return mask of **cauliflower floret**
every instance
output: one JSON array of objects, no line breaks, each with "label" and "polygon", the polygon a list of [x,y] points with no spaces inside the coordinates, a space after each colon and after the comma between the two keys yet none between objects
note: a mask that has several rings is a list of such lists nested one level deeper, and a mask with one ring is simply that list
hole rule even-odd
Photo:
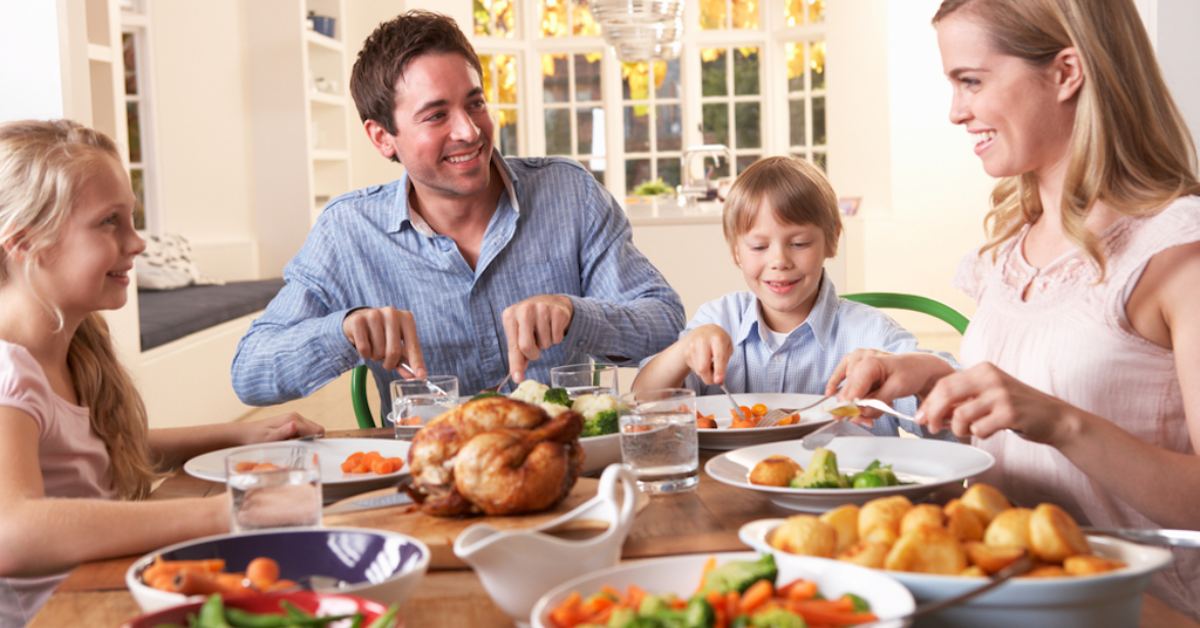
[{"label": "cauliflower floret", "polygon": [[602,412],[610,410],[618,410],[618,404],[617,397],[607,394],[584,394],[577,397],[573,403],[571,409],[580,414],[586,419],[592,419]]},{"label": "cauliflower floret", "polygon": [[511,398],[533,404],[538,405],[543,404],[545,393],[549,390],[548,386],[532,379],[526,379],[518,385],[518,387],[508,396]]}]

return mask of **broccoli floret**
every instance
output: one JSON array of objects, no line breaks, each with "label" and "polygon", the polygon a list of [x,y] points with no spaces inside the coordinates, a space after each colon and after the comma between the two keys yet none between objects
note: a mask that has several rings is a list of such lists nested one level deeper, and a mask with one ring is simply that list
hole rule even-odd
[{"label": "broccoli floret", "polygon": [[878,460],[874,460],[867,468],[851,477],[851,483],[854,488],[870,488],[892,486],[898,485],[900,481],[896,477],[890,465],[881,465]]},{"label": "broccoli floret", "polygon": [[502,394],[494,391],[486,391],[476,394],[469,400],[473,401],[493,397],[502,397]]},{"label": "broccoli floret", "polygon": [[844,596],[849,598],[853,605],[854,612],[859,613],[869,612],[872,610],[869,602],[863,598],[853,593],[845,593]]},{"label": "broccoli floret", "polygon": [[792,612],[782,608],[773,608],[753,615],[750,619],[749,625],[753,628],[806,628],[806,624],[802,617]]},{"label": "broccoli floret", "polygon": [[618,413],[614,410],[608,410],[599,413],[590,419],[585,419],[581,436],[586,437],[618,433]]},{"label": "broccoli floret", "polygon": [[774,584],[778,571],[774,558],[771,554],[763,554],[758,561],[732,561],[724,564],[710,571],[704,578],[700,592],[705,596],[711,592],[718,592],[723,594],[733,591],[743,592],[755,582],[765,579]]},{"label": "broccoli floret", "polygon": [[716,619],[714,610],[707,600],[703,596],[698,595],[691,597],[684,611],[683,622],[684,628],[711,628],[715,623]]},{"label": "broccoli floret", "polygon": [[547,403],[551,403],[567,407],[571,407],[571,401],[565,388],[557,387],[553,388],[549,388],[545,393],[543,399]]},{"label": "broccoli floret", "polygon": [[847,477],[839,472],[835,453],[825,448],[818,448],[813,454],[808,466],[801,474],[792,480],[791,484],[792,488],[850,488],[850,483]]}]

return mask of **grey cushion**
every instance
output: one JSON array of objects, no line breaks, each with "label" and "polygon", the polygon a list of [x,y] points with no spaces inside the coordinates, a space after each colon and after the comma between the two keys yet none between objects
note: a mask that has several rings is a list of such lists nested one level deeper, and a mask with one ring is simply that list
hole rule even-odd
[{"label": "grey cushion", "polygon": [[192,286],[166,291],[138,291],[141,343],[143,351],[159,346],[187,335],[263,309],[284,284],[282,279],[233,282],[222,285],[208,285]]}]

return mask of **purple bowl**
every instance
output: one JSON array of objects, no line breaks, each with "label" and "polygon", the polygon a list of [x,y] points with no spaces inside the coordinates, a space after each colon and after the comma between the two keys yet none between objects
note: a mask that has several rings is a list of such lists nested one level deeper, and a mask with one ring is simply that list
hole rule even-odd
[{"label": "purple bowl", "polygon": [[429,564],[430,552],[419,540],[402,534],[378,530],[347,528],[281,528],[203,538],[174,545],[146,555],[134,563],[126,573],[126,584],[144,611],[150,611],[185,602],[185,596],[152,588],[141,581],[141,572],[159,556],[166,560],[224,559],[226,572],[242,572],[253,558],[270,557],[279,564],[281,578],[300,581],[316,575],[346,583],[335,590],[339,593],[351,593],[386,604],[402,601],[422,577]]}]

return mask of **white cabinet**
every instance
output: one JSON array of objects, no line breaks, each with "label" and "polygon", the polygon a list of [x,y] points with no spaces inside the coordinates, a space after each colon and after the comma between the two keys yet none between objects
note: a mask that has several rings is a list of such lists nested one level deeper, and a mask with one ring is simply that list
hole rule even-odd
[{"label": "white cabinet", "polygon": [[[250,102],[252,114],[252,160],[255,182],[254,203],[255,229],[259,235],[260,276],[277,276],[302,244],[308,229],[326,203],[333,197],[350,189],[349,134],[352,109],[346,72],[345,9],[344,0],[257,0],[246,4]],[[312,29],[309,14],[333,19],[332,37]]]}]

